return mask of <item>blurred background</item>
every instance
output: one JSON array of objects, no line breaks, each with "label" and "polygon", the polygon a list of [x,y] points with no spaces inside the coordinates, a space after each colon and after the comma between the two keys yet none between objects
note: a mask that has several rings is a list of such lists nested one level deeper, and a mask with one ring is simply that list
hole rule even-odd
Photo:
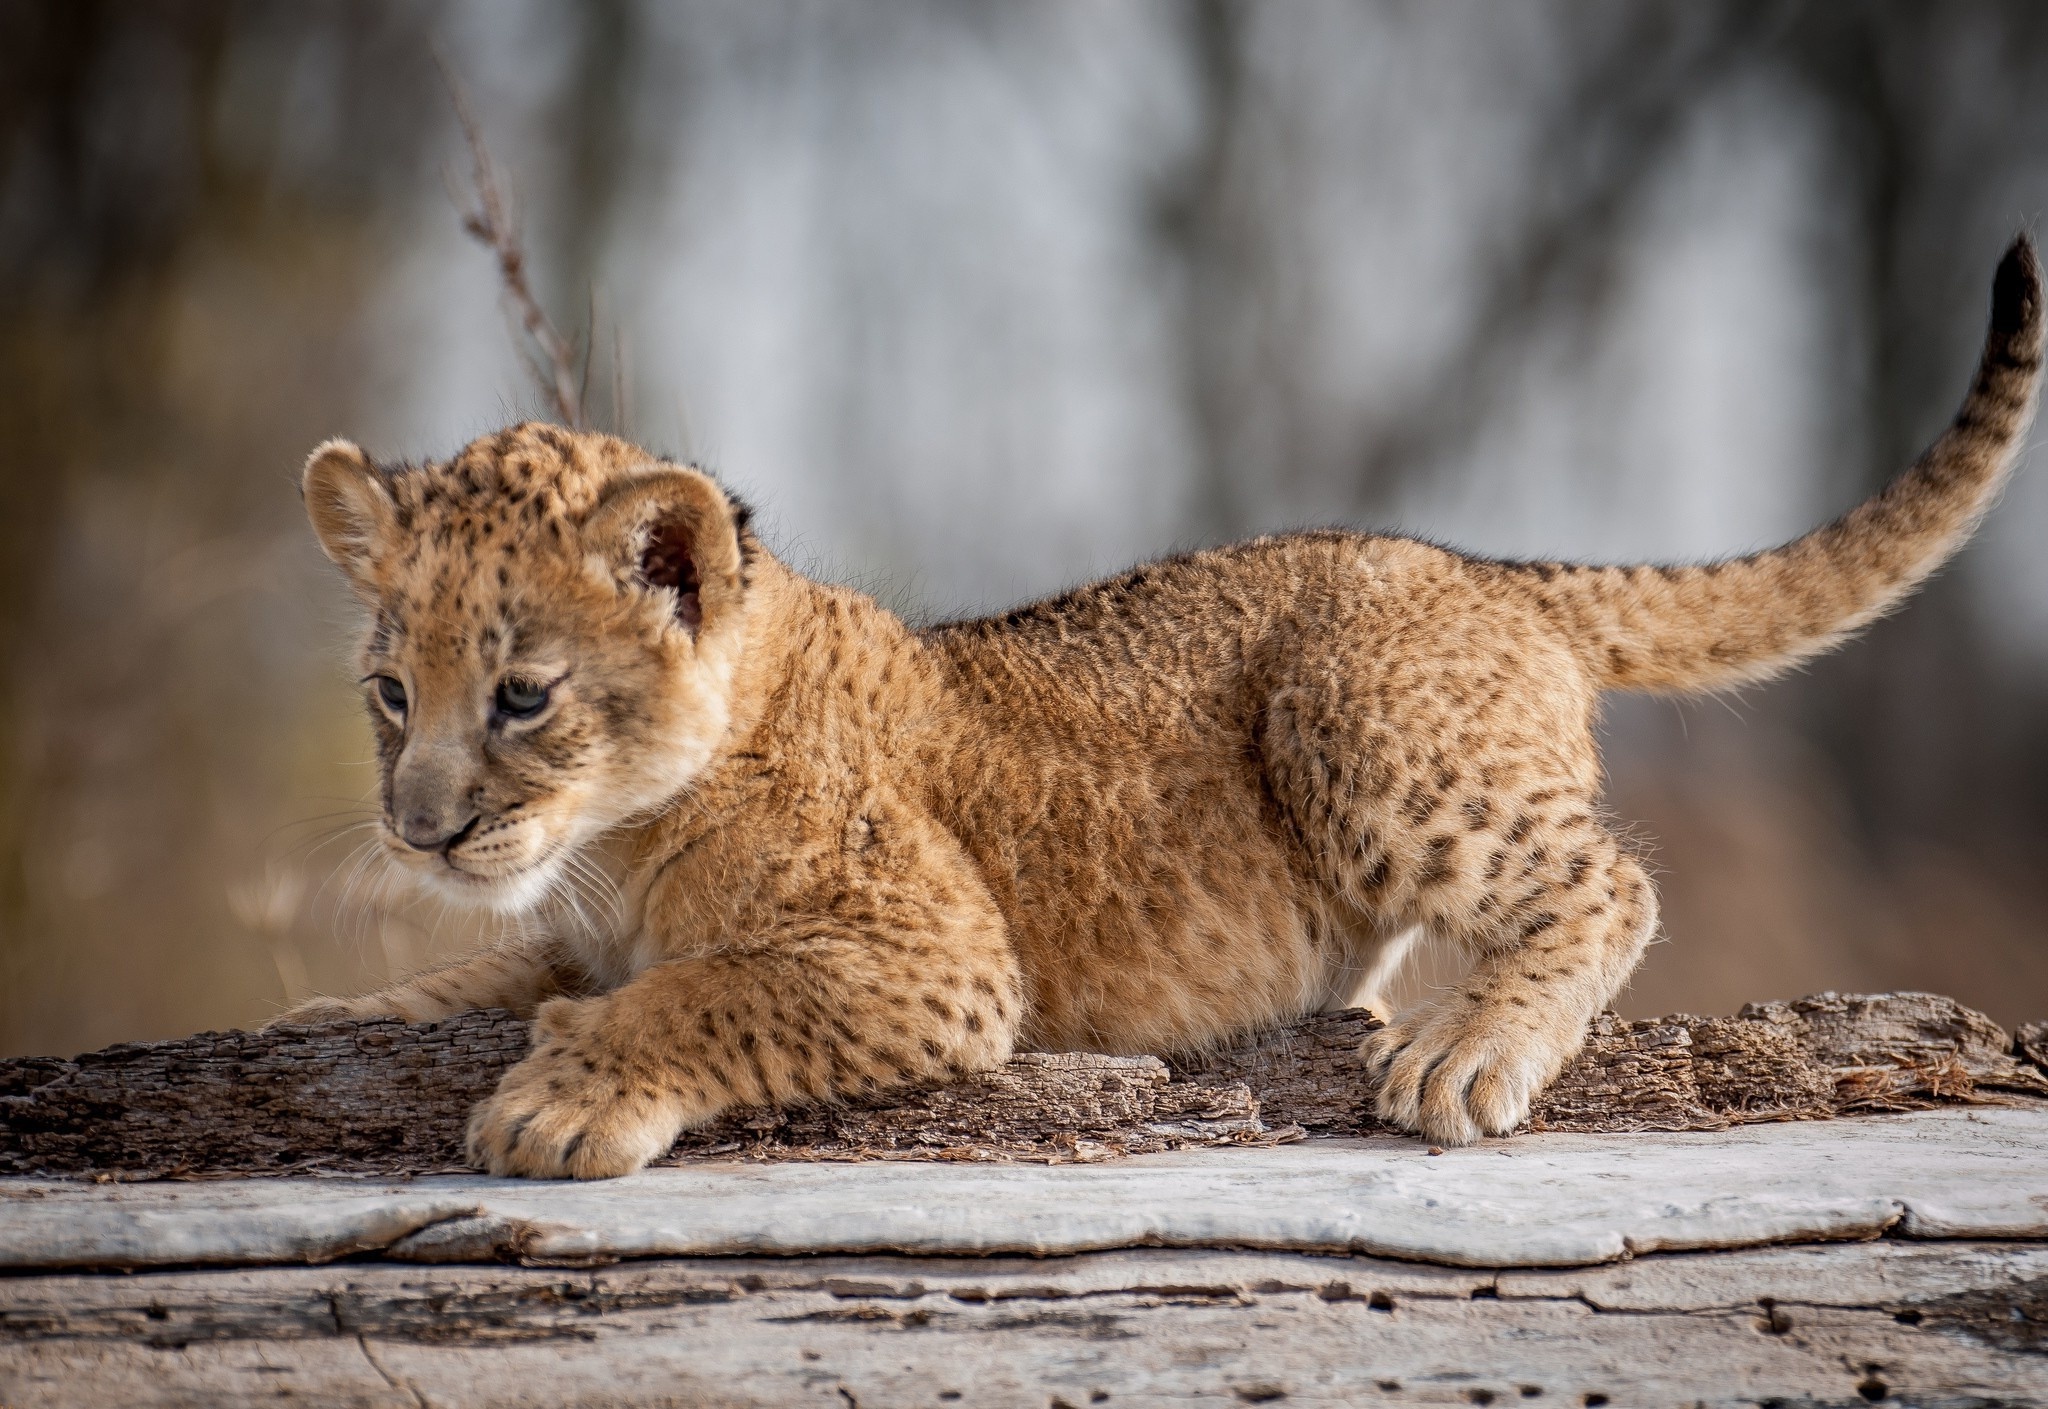
[{"label": "blurred background", "polygon": [[[294,476],[316,441],[345,433],[386,458],[434,456],[544,405],[512,339],[491,259],[460,228],[469,164],[434,52],[462,76],[518,207],[540,295],[567,333],[590,340],[593,420],[713,468],[762,508],[770,547],[805,570],[862,585],[919,620],[995,608],[1175,549],[1314,523],[1399,528],[1494,555],[1693,559],[1771,544],[1839,512],[1897,470],[1943,423],[1969,378],[1996,256],[2048,201],[2048,7],[2031,0],[1809,4],[1708,0],[1301,0],[784,3],[494,0],[0,0],[0,1053],[57,1052],[259,1021],[312,990],[361,990],[467,939],[462,922],[371,893],[355,874],[372,747],[349,671],[351,605],[304,527]],[[1613,804],[1660,874],[1668,932],[1622,1002],[1629,1013],[1704,1011],[1823,989],[1941,989],[2008,1022],[2048,1016],[2048,472],[2035,453],[1973,548],[1903,614],[1796,678],[1719,702],[1615,701],[1606,726]]]}]

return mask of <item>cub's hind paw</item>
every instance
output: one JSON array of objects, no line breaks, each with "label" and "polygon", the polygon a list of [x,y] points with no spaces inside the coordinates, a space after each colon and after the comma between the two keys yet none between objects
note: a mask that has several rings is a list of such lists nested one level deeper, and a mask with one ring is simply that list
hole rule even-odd
[{"label": "cub's hind paw", "polygon": [[1366,1039],[1360,1052],[1379,1087],[1375,1111],[1383,1121],[1444,1145],[1467,1144],[1488,1135],[1507,1135],[1525,1120],[1531,1104],[1568,1056],[1549,1036],[1479,1010],[1425,1008],[1404,1014]]}]

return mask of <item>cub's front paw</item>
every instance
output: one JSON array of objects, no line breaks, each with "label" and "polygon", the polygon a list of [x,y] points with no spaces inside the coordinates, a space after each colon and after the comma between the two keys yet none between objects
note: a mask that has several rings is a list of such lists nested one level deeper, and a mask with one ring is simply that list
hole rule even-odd
[{"label": "cub's front paw", "polygon": [[1506,1135],[1523,1122],[1533,1101],[1574,1052],[1582,1033],[1535,1029],[1459,999],[1460,1007],[1433,1006],[1407,1012],[1367,1038],[1360,1051],[1379,1088],[1375,1107],[1380,1119],[1444,1145],[1468,1144],[1486,1135]]},{"label": "cub's front paw", "polygon": [[263,1023],[263,1031],[285,1026],[307,1026],[393,1015],[386,1010],[376,1009],[367,998],[346,999],[320,996],[305,1000]]},{"label": "cub's front paw", "polygon": [[471,1162],[496,1175],[541,1178],[608,1178],[634,1172],[667,1151],[684,1125],[681,1105],[639,1074],[645,1064],[607,1050],[603,1027],[605,998],[579,1000],[555,999],[542,1007],[535,1023],[535,1050],[503,1076],[495,1093],[476,1108],[468,1125],[467,1148]]}]

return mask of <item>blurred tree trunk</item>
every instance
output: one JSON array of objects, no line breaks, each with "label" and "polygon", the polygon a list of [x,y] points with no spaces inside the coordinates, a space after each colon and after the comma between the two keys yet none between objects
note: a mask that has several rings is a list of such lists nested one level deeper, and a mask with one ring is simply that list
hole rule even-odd
[{"label": "blurred tree trunk", "polygon": [[[239,943],[194,952],[144,941],[160,924],[178,936],[228,928],[222,878],[251,864],[215,854],[228,835],[269,813],[277,759],[249,757],[250,739],[279,741],[277,680],[246,631],[223,642],[214,594],[260,587],[265,534],[297,507],[275,491],[352,394],[349,311],[362,295],[344,274],[374,267],[339,256],[366,238],[374,191],[413,166],[429,132],[418,100],[434,94],[425,33],[439,6],[321,2],[256,10],[229,0],[140,7],[108,0],[0,4],[0,428],[6,508],[0,515],[0,1010],[0,1029],[120,1022],[120,1004],[174,1003],[210,989],[270,986]],[[99,993],[105,964],[149,977]],[[303,353],[297,367],[249,351],[284,344]],[[178,558],[195,528],[208,536],[195,556]]]}]

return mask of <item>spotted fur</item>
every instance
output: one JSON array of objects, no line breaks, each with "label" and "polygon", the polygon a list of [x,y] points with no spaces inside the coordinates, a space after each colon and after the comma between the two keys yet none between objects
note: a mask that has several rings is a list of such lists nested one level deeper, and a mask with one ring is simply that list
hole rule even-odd
[{"label": "spotted fur", "polygon": [[[1914,467],[1870,503],[1783,549],[1702,567],[1606,568],[1485,562],[1409,540],[1333,531],[1272,537],[1156,563],[999,617],[913,631],[861,593],[804,579],[760,548],[739,506],[709,478],[608,437],[527,424],[474,443],[448,463],[380,468],[342,441],[316,451],[304,481],[315,530],[371,610],[363,670],[403,689],[402,711],[370,685],[392,859],[459,895],[521,912],[534,935],[358,1000],[322,1000],[290,1016],[389,1013],[416,1020],[492,1004],[535,1014],[535,1048],[473,1117],[470,1149],[493,1172],[588,1177],[628,1172],[728,1105],[821,1100],[958,1075],[1028,1046],[1131,1052],[1186,1050],[1373,990],[1418,934],[1464,945],[1473,964],[1457,987],[1394,1017],[1365,1050],[1384,1117],[1442,1142],[1513,1130],[1632,970],[1657,924],[1651,882],[1602,820],[1593,724],[1602,689],[1704,690],[1761,678],[1828,646],[1894,604],[1960,544],[1997,491],[2029,418],[2041,354],[2040,274],[2024,241],[2001,265],[1983,365],[1956,422]],[[531,719],[501,708],[508,679],[548,700]]]}]

